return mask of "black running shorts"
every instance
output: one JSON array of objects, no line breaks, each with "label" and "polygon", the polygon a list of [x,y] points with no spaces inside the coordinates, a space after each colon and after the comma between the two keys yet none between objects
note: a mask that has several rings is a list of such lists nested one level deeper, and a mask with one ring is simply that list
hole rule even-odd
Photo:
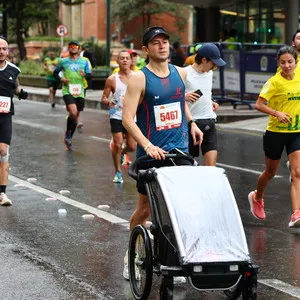
[{"label": "black running shorts", "polygon": [[63,98],[66,105],[67,106],[71,104],[76,104],[78,112],[79,111],[83,111],[84,107],[84,98],[78,97],[76,98],[71,95],[64,95]]},{"label": "black running shorts", "polygon": [[196,119],[195,122],[199,128],[203,133],[203,140],[200,147],[198,146],[200,145],[195,145],[194,146],[192,137],[190,133],[190,127],[189,130],[189,152],[191,156],[195,157],[199,157],[199,148],[201,148],[202,155],[203,155],[208,152],[213,150],[217,150],[217,134],[216,130],[215,121],[214,119]]},{"label": "black running shorts", "polygon": [[296,151],[300,150],[300,133],[283,133],[267,131],[264,133],[263,140],[263,146],[266,158],[267,157],[273,160],[278,160],[280,159],[284,149],[285,147],[286,151],[287,155],[288,155]]},{"label": "black running shorts", "polygon": [[122,124],[122,120],[116,119],[112,119],[111,117],[110,121],[111,129],[111,133],[118,133],[120,132],[125,133],[127,132],[123,125]]},{"label": "black running shorts", "polygon": [[12,115],[10,114],[5,114],[1,113],[0,116],[0,143],[4,143],[8,145],[10,145],[12,136]]}]

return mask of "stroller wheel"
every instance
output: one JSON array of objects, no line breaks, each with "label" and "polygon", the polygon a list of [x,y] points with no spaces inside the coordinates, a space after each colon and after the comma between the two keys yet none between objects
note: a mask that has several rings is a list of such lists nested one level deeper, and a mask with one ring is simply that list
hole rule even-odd
[{"label": "stroller wheel", "polygon": [[238,299],[242,292],[242,287],[240,282],[239,281],[238,285],[231,289],[227,290],[224,291],[225,295],[227,296],[229,300],[233,300]]},{"label": "stroller wheel", "polygon": [[129,277],[131,290],[135,300],[147,300],[151,290],[152,284],[153,271],[152,258],[152,251],[150,239],[147,230],[143,226],[139,225],[134,228],[131,234],[129,246]]},{"label": "stroller wheel", "polygon": [[253,274],[245,280],[245,283],[243,289],[243,295],[242,299],[245,300],[256,300],[257,298],[257,276],[254,274]]}]

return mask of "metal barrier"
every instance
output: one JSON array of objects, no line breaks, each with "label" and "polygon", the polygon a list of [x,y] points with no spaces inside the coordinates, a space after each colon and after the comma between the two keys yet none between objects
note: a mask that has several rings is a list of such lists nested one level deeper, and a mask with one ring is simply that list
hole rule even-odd
[{"label": "metal barrier", "polygon": [[214,43],[219,47],[222,58],[227,62],[226,66],[217,70],[213,71],[213,95],[217,102],[231,102],[235,109],[237,105],[246,105],[252,110],[252,105],[256,100],[264,83],[276,73],[277,67],[277,57],[276,59],[278,49],[285,45],[279,44],[227,43],[218,43]]}]

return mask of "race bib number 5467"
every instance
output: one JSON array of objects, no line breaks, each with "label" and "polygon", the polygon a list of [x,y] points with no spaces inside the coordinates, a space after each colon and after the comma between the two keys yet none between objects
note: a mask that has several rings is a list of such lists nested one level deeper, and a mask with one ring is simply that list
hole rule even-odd
[{"label": "race bib number 5467", "polygon": [[156,127],[156,130],[166,130],[172,128],[176,128],[180,126],[182,122],[182,114],[181,109],[180,102],[174,102],[176,103],[172,103],[156,106],[154,106],[154,111]]}]

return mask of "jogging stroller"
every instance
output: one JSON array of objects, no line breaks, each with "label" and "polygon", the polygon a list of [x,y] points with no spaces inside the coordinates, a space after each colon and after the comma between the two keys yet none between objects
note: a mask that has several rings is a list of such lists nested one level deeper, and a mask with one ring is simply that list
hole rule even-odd
[{"label": "jogging stroller", "polygon": [[[149,234],[146,228],[141,225],[136,226],[131,233],[129,245],[129,280],[134,299],[141,300],[148,299],[152,285],[153,272],[162,277],[160,288],[160,299],[173,300],[173,276],[185,276],[193,288],[200,291],[209,290],[222,290],[229,299],[237,299],[241,294],[243,299],[257,299],[257,279],[258,267],[251,263],[243,227],[235,199],[224,169],[216,167],[192,166],[181,166],[154,168],[146,170],[139,170],[139,163],[151,158],[145,155],[134,162],[129,171],[130,176],[144,181],[149,199],[152,223]],[[167,154],[165,159],[172,159],[176,164],[176,159],[186,159],[193,162],[192,157],[175,154]]]}]

